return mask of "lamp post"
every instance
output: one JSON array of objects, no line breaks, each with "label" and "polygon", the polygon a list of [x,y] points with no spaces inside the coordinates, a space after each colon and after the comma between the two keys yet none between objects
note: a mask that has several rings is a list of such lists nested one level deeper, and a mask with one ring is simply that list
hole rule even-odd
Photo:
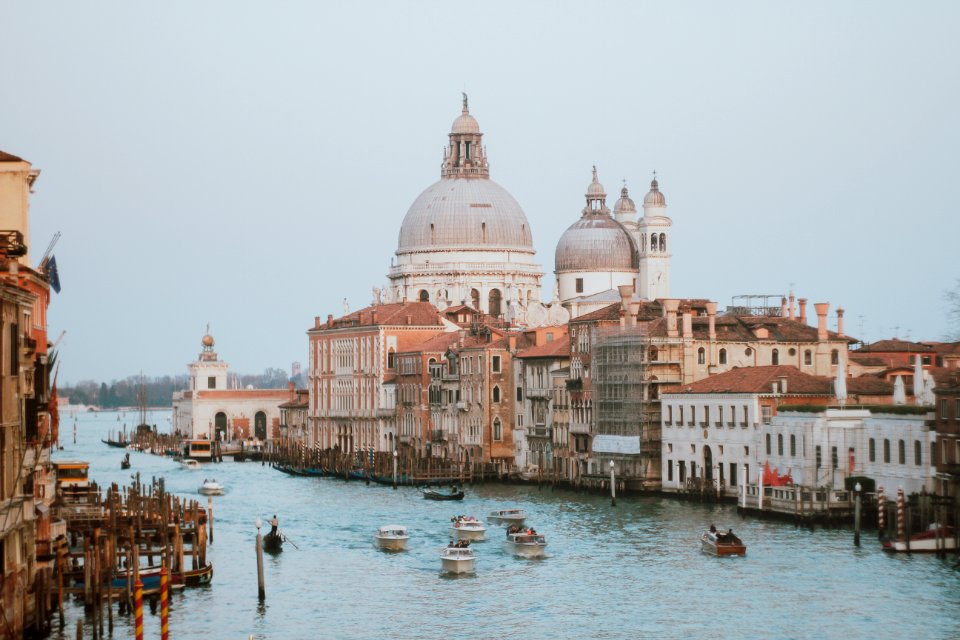
[{"label": "lamp post", "polygon": [[611,459],[609,463],[610,471],[610,478],[611,500],[611,506],[616,506],[616,500],[615,477],[615,462]]},{"label": "lamp post", "polygon": [[392,454],[393,458],[393,489],[396,490],[397,488],[397,471],[398,457],[398,453],[396,449],[394,449]]},{"label": "lamp post", "polygon": [[259,517],[255,521],[256,530],[257,528],[256,543],[257,566],[258,576],[258,596],[261,601],[265,599],[264,571],[263,566],[263,556],[262,537],[260,531],[262,523]]},{"label": "lamp post", "polygon": [[854,543],[858,548],[860,545],[860,534],[861,512],[861,485],[858,481],[854,486],[855,496],[855,526]]}]

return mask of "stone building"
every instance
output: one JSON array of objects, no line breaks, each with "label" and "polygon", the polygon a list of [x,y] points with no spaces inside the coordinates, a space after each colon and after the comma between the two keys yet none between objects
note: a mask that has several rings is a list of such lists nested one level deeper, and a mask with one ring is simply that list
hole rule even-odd
[{"label": "stone building", "polygon": [[[515,465],[517,470],[528,477],[568,479],[569,475],[569,425],[566,413],[568,391],[565,384],[569,367],[569,342],[565,326],[544,328],[526,332],[524,336],[533,345],[520,349],[513,361],[517,411],[514,427]],[[557,457],[561,449],[564,454]],[[561,460],[567,464],[558,464]]]},{"label": "stone building", "polygon": [[953,372],[934,390],[935,398],[935,416],[936,444],[934,448],[934,463],[936,467],[936,493],[951,500],[955,509],[960,506],[960,492],[957,487],[960,483],[960,374]]}]

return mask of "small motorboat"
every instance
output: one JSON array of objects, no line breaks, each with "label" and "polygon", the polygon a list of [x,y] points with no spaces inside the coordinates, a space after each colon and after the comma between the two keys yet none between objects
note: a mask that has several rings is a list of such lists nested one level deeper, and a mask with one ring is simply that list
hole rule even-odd
[{"label": "small motorboat", "polygon": [[545,553],[545,548],[547,543],[544,535],[538,533],[532,528],[524,530],[519,527],[510,527],[507,532],[506,546],[516,555],[529,558],[536,557],[542,557]]},{"label": "small motorboat", "polygon": [[470,573],[474,572],[475,555],[472,549],[468,546],[448,546],[442,550],[441,555],[442,569],[443,573],[458,574]]},{"label": "small motorboat", "polygon": [[451,488],[450,493],[443,493],[430,489],[425,489],[422,491],[424,499],[437,500],[462,500],[465,495],[463,491],[459,491],[456,486]]},{"label": "small motorboat", "polygon": [[746,552],[746,546],[737,536],[733,534],[732,529],[728,529],[728,533],[721,533],[711,526],[711,529],[703,533],[701,537],[701,550],[705,553],[716,556],[745,556]]},{"label": "small motorboat", "polygon": [[374,537],[376,546],[380,549],[388,551],[401,551],[405,550],[409,539],[407,528],[401,525],[386,525],[379,528]]},{"label": "small motorboat", "polygon": [[939,551],[956,551],[956,530],[950,526],[941,526],[937,523],[932,523],[928,530],[909,536],[909,549],[906,540],[886,539],[881,542],[883,550],[889,552],[938,552],[937,542],[939,538]]},{"label": "small motorboat", "polygon": [[197,460],[191,459],[183,459],[180,464],[186,469],[193,470],[197,470],[201,468],[201,464]]},{"label": "small motorboat", "polygon": [[121,461],[121,469],[129,469],[131,466],[130,456],[128,452]]},{"label": "small motorboat", "polygon": [[522,526],[526,517],[524,510],[520,509],[505,509],[491,512],[487,517],[487,521],[493,524],[504,526],[516,525],[517,526]]},{"label": "small motorboat", "polygon": [[454,540],[460,540],[481,541],[485,539],[486,528],[482,522],[473,516],[468,516],[458,515],[451,519],[452,524],[450,528],[451,536]]},{"label": "small motorboat", "polygon": [[200,494],[207,495],[224,495],[224,486],[214,479],[206,479],[198,490]]}]

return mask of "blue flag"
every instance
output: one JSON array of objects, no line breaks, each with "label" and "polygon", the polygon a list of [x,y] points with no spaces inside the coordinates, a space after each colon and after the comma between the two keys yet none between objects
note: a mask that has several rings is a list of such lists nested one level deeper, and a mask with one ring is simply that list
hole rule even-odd
[{"label": "blue flag", "polygon": [[51,288],[57,293],[59,294],[61,290],[61,286],[55,256],[51,256],[46,265],[46,271]]}]

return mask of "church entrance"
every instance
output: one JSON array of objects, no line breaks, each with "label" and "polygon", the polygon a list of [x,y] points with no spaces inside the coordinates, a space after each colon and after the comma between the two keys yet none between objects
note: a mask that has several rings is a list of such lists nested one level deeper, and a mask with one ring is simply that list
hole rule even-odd
[{"label": "church entrance", "polygon": [[501,316],[501,302],[502,298],[501,293],[498,289],[492,289],[489,293],[489,315],[496,317]]},{"label": "church entrance", "polygon": [[215,416],[214,424],[215,428],[215,434],[214,439],[220,441],[227,440],[227,418],[225,412],[218,412]]},{"label": "church entrance", "polygon": [[254,429],[255,437],[261,440],[267,440],[267,432],[266,417],[265,412],[259,411],[255,414],[254,423]]}]

